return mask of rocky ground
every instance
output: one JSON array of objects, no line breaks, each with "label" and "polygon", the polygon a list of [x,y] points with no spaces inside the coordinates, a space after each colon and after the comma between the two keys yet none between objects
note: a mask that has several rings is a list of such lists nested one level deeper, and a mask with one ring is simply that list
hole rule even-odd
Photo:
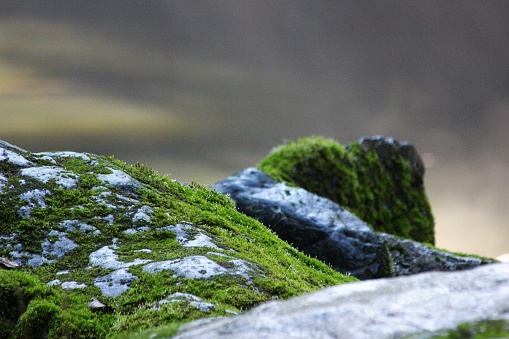
[{"label": "rocky ground", "polygon": [[[208,188],[195,183],[182,183],[160,175],[141,164],[129,165],[113,158],[86,153],[64,152],[32,153],[5,142],[0,142],[0,264],[0,303],[5,306],[0,313],[0,337],[59,337],[182,337],[303,337],[344,338],[454,335],[458,331],[508,333],[507,300],[509,272],[506,265],[485,265],[495,260],[444,251],[433,247],[433,218],[424,191],[422,162],[411,145],[378,137],[364,139],[345,148],[331,140],[316,138],[303,139],[277,148],[256,168],[249,168]],[[464,272],[413,274],[429,271],[460,271]],[[305,295],[285,302],[272,301]],[[482,298],[483,306],[475,307]]]}]

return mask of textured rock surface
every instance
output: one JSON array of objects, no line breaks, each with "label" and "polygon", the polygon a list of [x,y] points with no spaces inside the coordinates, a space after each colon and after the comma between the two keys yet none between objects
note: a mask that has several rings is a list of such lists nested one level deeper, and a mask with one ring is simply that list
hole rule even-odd
[{"label": "textured rock surface", "polygon": [[[239,314],[259,304],[276,299],[284,299],[325,287],[355,281],[353,277],[342,275],[321,262],[304,255],[279,238],[259,222],[238,212],[231,199],[196,183],[184,184],[162,177],[144,165],[131,166],[115,159],[86,153],[64,152],[31,153],[0,140],[0,266],[0,293],[0,336],[13,338],[60,337],[92,338],[105,337],[130,338],[135,331],[138,338],[168,337],[175,334],[181,323],[201,318],[200,324],[194,323],[181,335],[189,337],[254,337],[262,335],[273,337],[339,337],[335,312],[343,319],[350,313],[352,326],[345,319],[346,337],[353,338],[371,333],[393,335],[408,331],[441,331],[455,324],[437,321],[438,326],[428,326],[414,309],[418,302],[393,304],[391,299],[419,295],[426,301],[440,291],[445,291],[441,303],[434,304],[443,314],[450,303],[468,305],[459,295],[483,297],[495,311],[484,311],[484,304],[480,309],[488,320],[458,316],[453,322],[465,318],[468,324],[459,331],[490,328],[497,333],[509,326],[505,321],[490,322],[500,305],[491,302],[492,294],[487,290],[489,283],[504,298],[506,291],[498,288],[508,280],[494,271],[495,281],[483,270],[477,283],[468,275],[463,276],[473,287],[432,284],[433,279],[455,282],[439,274],[422,280],[395,280],[395,287],[386,279],[359,285],[336,295],[335,289],[319,292],[316,299],[318,306],[304,307],[314,296],[307,297],[304,304],[269,304],[252,313],[259,320],[237,320],[221,329],[226,320],[214,322],[213,318]],[[228,178],[220,186],[237,199],[237,206],[273,227],[278,233],[295,236],[292,243],[329,262],[336,268],[346,265],[346,271],[364,278],[390,274],[403,275],[432,269],[458,270],[478,265],[489,261],[450,254],[415,242],[376,232],[354,215],[326,198],[277,182],[255,169],[247,169],[241,176]],[[377,169],[387,165],[385,141],[379,145],[376,140],[367,146],[369,158],[383,159]],[[402,148],[397,163],[403,158],[409,172],[420,173],[413,152]],[[370,305],[381,312],[386,328],[376,322]],[[264,314],[274,308],[280,317]],[[219,331],[204,329],[206,321]],[[415,313],[417,320],[407,315]]]},{"label": "textured rock surface", "polygon": [[274,231],[281,238],[312,257],[316,257],[331,265],[334,269],[344,273],[349,273],[361,279],[373,278],[391,275],[391,263],[386,244],[363,222],[351,213],[330,200],[308,192],[304,189],[291,187],[272,179],[262,172],[254,168],[249,168],[216,184],[212,187],[222,193],[229,194],[240,211],[259,220]]},{"label": "textured rock surface", "polygon": [[469,255],[452,253],[413,241],[398,238],[388,234],[378,233],[379,237],[386,241],[393,263],[393,276],[402,276],[431,271],[455,271],[473,268],[482,265],[497,262],[493,259]]},{"label": "textured rock surface", "polygon": [[302,139],[277,147],[259,164],[258,168],[273,178],[304,189],[329,199],[348,209],[371,226],[377,231],[391,234],[404,238],[434,244],[434,222],[430,207],[423,186],[424,167],[420,158],[413,146],[407,143],[401,143],[391,138],[375,137],[362,139],[345,147],[332,140],[318,137]]},{"label": "textured rock surface", "polygon": [[354,215],[328,199],[310,193],[303,189],[289,186],[273,179],[255,168],[249,168],[217,183],[213,187],[220,192],[229,194],[236,203],[237,208],[247,215],[259,220],[274,231],[280,237],[309,255],[324,261],[340,272],[351,274],[361,279],[406,275],[434,270],[451,271],[470,268],[494,261],[470,256],[462,256],[443,251],[412,241],[398,238],[391,235],[372,231],[370,227]]},{"label": "textured rock surface", "polygon": [[0,140],[0,257],[20,265],[10,270],[0,270],[0,337],[73,337],[96,338],[119,333],[125,333],[168,323],[176,324],[194,319],[235,314],[269,300],[286,298],[328,286],[356,280],[336,272],[317,260],[307,257],[279,239],[260,223],[237,212],[232,201],[225,196],[197,184],[183,184],[158,175],[143,165],[130,166],[112,158],[74,152],[30,153]]},{"label": "textured rock surface", "polygon": [[497,337],[508,337],[509,305],[509,264],[493,264],[470,270],[459,272],[439,272],[427,273],[406,277],[373,280],[333,287],[285,301],[268,302],[244,314],[207,323],[193,323],[183,326],[180,333],[174,338],[298,338],[427,338],[441,335],[453,338],[466,337],[464,323],[485,324],[476,330],[483,333],[491,330],[487,325],[491,319],[499,329]]}]

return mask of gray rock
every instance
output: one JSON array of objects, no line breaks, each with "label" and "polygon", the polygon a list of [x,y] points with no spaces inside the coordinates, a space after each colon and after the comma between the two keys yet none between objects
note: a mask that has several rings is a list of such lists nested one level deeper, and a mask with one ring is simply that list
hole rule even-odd
[{"label": "gray rock", "polygon": [[89,256],[91,265],[109,269],[114,269],[127,268],[135,265],[139,265],[144,264],[152,260],[144,259],[146,260],[136,258],[133,262],[126,262],[118,261],[118,256],[115,252],[114,249],[109,246],[105,246],[93,252]]},{"label": "gray rock", "polygon": [[162,305],[170,303],[186,303],[204,312],[209,312],[215,308],[214,304],[201,301],[202,299],[194,295],[187,293],[178,292],[174,293],[167,298],[160,300],[155,306],[150,309],[155,310],[160,310]]},{"label": "gray rock", "polygon": [[174,271],[175,275],[183,278],[196,279],[207,279],[215,276],[228,275],[237,275],[249,279],[253,272],[253,268],[245,261],[241,260],[231,260],[227,262],[228,267],[208,258],[204,256],[191,256],[183,258],[159,262],[154,262],[143,266],[143,272],[156,273],[167,270]]},{"label": "gray rock", "polygon": [[372,232],[369,226],[349,212],[330,200],[311,193],[303,189],[291,187],[274,180],[255,168],[249,168],[213,185],[213,188],[222,193],[229,194],[240,211],[259,220],[274,231],[281,238],[312,257],[316,257],[331,265],[335,270],[353,275],[361,279],[375,278],[390,275],[390,261],[385,243]]},{"label": "gray rock", "polygon": [[94,285],[100,288],[102,295],[110,297],[117,296],[121,295],[129,289],[130,282],[131,284],[138,277],[129,272],[125,268],[121,268],[110,273],[104,276],[98,277],[94,279]]},{"label": "gray rock", "polygon": [[[211,238],[204,234],[199,232],[198,228],[190,224],[176,224],[178,225],[173,225],[157,228],[158,231],[168,230],[176,234],[176,240],[185,247],[208,247],[216,249],[220,249],[212,240]],[[191,234],[194,233],[194,235]]]},{"label": "gray rock", "polygon": [[65,282],[61,284],[61,287],[64,289],[80,289],[85,288],[88,286],[85,284],[80,284],[74,281],[68,281],[70,282]]},{"label": "gray rock", "polygon": [[[471,268],[494,261],[493,260],[457,255],[429,247],[414,241],[402,239],[388,234],[375,232],[357,217],[332,201],[309,192],[301,188],[295,188],[274,180],[255,168],[249,168],[215,184],[213,188],[220,192],[227,194],[234,200],[238,209],[247,215],[259,220],[274,231],[281,238],[311,256],[322,260],[338,271],[351,274],[361,279],[406,275],[435,270],[444,271],[451,271]],[[387,140],[376,144],[376,139],[368,139],[373,143],[368,145],[377,149],[383,155],[383,146],[387,144]],[[413,159],[410,146],[398,145],[398,150],[407,149],[409,159]],[[419,163],[415,161],[415,170],[419,171]],[[387,145],[393,153],[395,145]]]},{"label": "gray rock", "polygon": [[482,265],[495,262],[493,259],[464,255],[460,255],[441,250],[410,240],[401,239],[391,235],[383,233],[378,233],[378,236],[386,241],[393,263],[393,276],[402,276],[431,271],[455,271],[473,268]]},{"label": "gray rock", "polygon": [[285,301],[274,301],[266,303],[238,316],[221,319],[203,324],[192,323],[182,326],[175,339],[196,338],[341,338],[399,338],[403,337],[424,338],[438,331],[455,330],[460,324],[489,320],[509,320],[509,264],[494,264],[459,272],[434,272],[405,277],[375,280],[336,286]]},{"label": "gray rock", "polygon": [[[8,149],[2,148],[0,148],[0,161],[4,161],[9,162],[15,165],[20,167],[24,167],[32,165],[32,163],[24,157],[21,155]],[[1,145],[0,143],[0,147],[6,144],[12,147],[15,147],[11,145],[4,142],[3,141]]]},{"label": "gray rock", "polygon": [[110,174],[97,174],[97,178],[111,186],[120,188],[126,192],[131,193],[136,189],[142,188],[142,184],[133,178],[129,175],[119,170],[115,169],[110,169],[112,173]]},{"label": "gray rock", "polygon": [[367,151],[374,150],[379,157],[379,160],[387,170],[389,174],[398,172],[394,168],[393,159],[398,156],[402,156],[410,165],[411,169],[410,173],[415,181],[422,185],[422,180],[424,176],[425,168],[421,158],[413,145],[407,142],[399,142],[393,138],[380,136],[375,136],[371,137],[364,137],[359,140],[360,145]]},{"label": "gray rock", "polygon": [[38,167],[33,167],[25,168],[20,170],[20,175],[25,177],[29,177],[37,180],[43,183],[46,183],[50,180],[55,180],[58,185],[62,187],[69,188],[74,188],[77,186],[78,176],[70,172],[65,171],[61,168],[54,166],[42,166]]},{"label": "gray rock", "polygon": [[34,189],[23,193],[19,195],[21,201],[25,201],[29,204],[23,206],[18,209],[18,215],[24,218],[30,217],[30,213],[33,208],[41,207],[45,209],[46,205],[44,199],[46,195],[50,194],[49,190]]}]

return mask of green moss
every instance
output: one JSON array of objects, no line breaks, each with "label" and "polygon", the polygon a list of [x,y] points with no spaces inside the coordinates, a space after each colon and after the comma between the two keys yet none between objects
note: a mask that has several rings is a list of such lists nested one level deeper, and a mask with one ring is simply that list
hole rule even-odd
[{"label": "green moss", "polygon": [[124,333],[112,336],[112,339],[158,339],[156,338],[166,339],[171,337],[177,334],[179,328],[179,324],[171,324],[169,325],[165,325],[134,333]]},{"label": "green moss", "polygon": [[274,149],[257,167],[273,178],[294,186],[301,187],[309,191],[332,200],[348,209],[370,225],[376,230],[423,242],[434,243],[434,223],[430,207],[419,177],[413,175],[408,160],[399,154],[382,163],[376,151],[366,149],[356,142],[344,147],[333,140],[320,137],[309,137],[290,142]]},{"label": "green moss", "polygon": [[461,323],[456,329],[439,331],[433,333],[423,334],[405,337],[406,338],[424,338],[447,339],[477,339],[500,338],[509,338],[509,320],[482,320],[471,323]]},{"label": "green moss", "polygon": [[0,270],[0,338],[59,338],[71,333],[76,338],[85,338],[105,336],[112,321],[112,317],[94,315],[86,306],[86,297],[70,297],[57,288],[49,287],[42,283],[37,276],[23,272]]},{"label": "green moss", "polygon": [[446,253],[450,253],[454,255],[462,257],[475,258],[479,259],[484,263],[482,264],[490,263],[494,263],[499,262],[498,260],[493,258],[482,256],[475,254],[466,253],[460,252],[449,251],[443,248],[439,248],[431,244],[427,243],[421,243],[425,246],[433,250],[435,250]]},{"label": "green moss", "polygon": [[[38,166],[42,164],[62,167],[77,179],[77,186],[71,189],[59,187],[53,179],[44,184],[31,178],[23,178],[26,182],[21,185],[13,170],[9,179],[14,188],[2,191],[0,237],[17,233],[16,243],[22,244],[23,252],[42,253],[41,242],[48,240],[57,240],[58,233],[49,237],[50,230],[61,231],[61,223],[68,220],[86,223],[100,232],[67,231],[65,235],[79,246],[58,260],[39,267],[24,266],[15,271],[0,271],[0,302],[5,306],[0,312],[0,337],[67,337],[84,338],[113,336],[130,337],[136,332],[158,326],[157,331],[174,331],[181,323],[204,317],[227,316],[234,312],[241,312],[273,298],[283,299],[329,286],[357,280],[336,272],[318,260],[307,257],[280,239],[260,223],[238,212],[229,198],[196,183],[183,184],[159,175],[145,165],[137,164],[132,166],[113,158],[90,155],[96,165],[88,165],[86,161],[75,157],[53,157],[57,164],[26,153],[27,158]],[[127,270],[138,278],[130,284],[130,289],[117,297],[103,297],[99,288],[94,285],[94,279],[112,272],[111,268],[89,267],[89,253],[112,244],[112,238],[118,238],[118,247],[115,251],[120,261],[130,262],[137,258],[157,261],[170,260],[195,255],[206,256],[227,268],[230,259],[240,259],[253,264],[253,276],[251,282],[240,276],[223,276],[205,280],[176,278],[170,270],[150,275],[137,264]],[[180,223],[193,225],[197,232],[210,236],[222,250],[201,247],[185,248],[177,241],[173,232],[158,231],[157,228]],[[96,175],[111,173],[111,169],[124,171],[144,185],[135,192],[127,192],[117,187],[105,187]],[[32,208],[30,217],[23,218],[16,212],[23,203],[18,196],[26,187],[50,190],[44,199],[45,207]],[[161,300],[176,292],[190,293],[216,306],[207,313],[186,303],[169,303],[162,306],[162,312],[151,309]],[[126,235],[123,231],[139,226],[132,221],[132,216],[141,206],[150,206],[153,211],[148,231]],[[87,288],[64,290],[59,286],[50,287],[45,284],[56,279],[86,284]],[[92,296],[99,296],[100,301],[109,306],[104,310],[89,309],[87,304]],[[0,255],[8,258],[13,248],[7,239],[0,242]],[[134,251],[150,248],[150,253]],[[96,203],[99,195],[104,204]]]}]

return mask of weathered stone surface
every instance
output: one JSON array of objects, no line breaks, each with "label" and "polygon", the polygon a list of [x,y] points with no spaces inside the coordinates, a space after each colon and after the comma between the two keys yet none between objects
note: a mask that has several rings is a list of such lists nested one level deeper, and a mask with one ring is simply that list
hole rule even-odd
[{"label": "weathered stone surface", "polygon": [[387,234],[372,231],[370,227],[354,215],[328,199],[312,194],[301,188],[291,187],[275,180],[255,168],[248,168],[215,184],[213,188],[230,196],[236,203],[237,208],[247,215],[259,220],[274,231],[281,238],[311,256],[322,260],[338,271],[351,274],[361,279],[406,275],[435,270],[442,271],[452,271],[475,267],[493,260],[467,256],[462,256],[443,251],[412,241],[403,239]]},{"label": "weathered stone surface", "polygon": [[249,168],[213,185],[213,188],[220,192],[227,194],[235,201],[238,209],[247,215],[257,219],[270,228],[281,238],[312,257],[316,257],[331,265],[335,270],[353,275],[361,279],[373,278],[391,275],[391,263],[386,244],[366,224],[349,212],[330,200],[308,192],[304,189],[292,187],[272,179],[264,173],[254,168]]},{"label": "weathered stone surface", "polygon": [[383,239],[387,244],[393,263],[393,276],[402,276],[431,271],[455,271],[468,269],[482,265],[496,262],[496,260],[463,254],[457,254],[435,248],[429,245],[425,245],[417,242],[399,238],[385,233],[378,233],[379,238]]},{"label": "weathered stone surface", "polygon": [[[336,272],[317,260],[307,257],[281,240],[260,223],[237,212],[232,201],[225,196],[198,184],[184,184],[160,176],[143,165],[130,166],[120,161],[87,153],[63,152],[32,153],[0,141],[0,257],[16,264],[0,272],[0,337],[24,338],[31,337],[76,337],[99,338],[169,323],[176,324],[194,319],[235,314],[269,300],[286,298],[328,286],[356,280]],[[105,307],[88,307],[92,299],[92,306],[101,304]]]},{"label": "weathered stone surface", "polygon": [[407,143],[400,143],[394,139],[377,136],[362,139],[344,147],[333,140],[316,137],[305,138],[277,147],[259,164],[258,168],[273,178],[294,186],[301,187],[311,192],[327,198],[348,209],[371,226],[377,231],[391,234],[407,239],[434,244],[434,221],[423,185],[424,166],[414,147]]},{"label": "weathered stone surface", "polygon": [[483,333],[492,330],[491,326],[498,326],[497,337],[509,337],[509,264],[494,264],[459,272],[439,272],[427,273],[406,277],[373,280],[332,287],[285,301],[273,301],[257,307],[241,315],[221,319],[207,323],[192,323],[182,326],[179,333],[174,338],[300,338],[429,338],[440,335],[453,338],[466,337],[450,334],[462,329],[477,327],[461,325],[465,323],[474,324],[483,323],[474,330]]}]

